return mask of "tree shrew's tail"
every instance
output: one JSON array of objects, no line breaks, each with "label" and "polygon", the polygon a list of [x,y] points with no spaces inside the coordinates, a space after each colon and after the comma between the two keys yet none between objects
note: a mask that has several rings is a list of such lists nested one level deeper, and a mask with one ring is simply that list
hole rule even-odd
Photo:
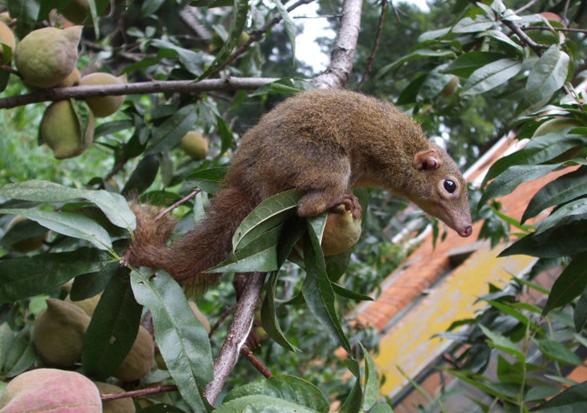
[{"label": "tree shrew's tail", "polygon": [[255,203],[248,194],[235,187],[228,187],[219,191],[214,197],[208,210],[207,217],[199,223],[189,232],[169,245],[167,243],[174,229],[176,221],[167,215],[156,219],[161,209],[152,206],[144,205],[137,205],[133,208],[137,218],[137,228],[134,234],[135,236],[128,249],[125,256],[127,263],[133,266],[145,266],[155,269],[163,269],[181,283],[186,284],[205,287],[209,282],[213,282],[217,278],[212,274],[200,274],[205,270],[219,263],[226,258],[231,249],[232,236],[242,220],[254,209]]}]

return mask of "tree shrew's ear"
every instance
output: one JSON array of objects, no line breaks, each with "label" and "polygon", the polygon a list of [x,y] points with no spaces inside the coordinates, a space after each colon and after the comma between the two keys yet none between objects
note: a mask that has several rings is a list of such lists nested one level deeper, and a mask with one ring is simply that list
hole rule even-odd
[{"label": "tree shrew's ear", "polygon": [[441,166],[442,162],[437,150],[433,148],[422,151],[415,154],[412,165],[415,169],[420,170],[433,170],[438,168]]}]

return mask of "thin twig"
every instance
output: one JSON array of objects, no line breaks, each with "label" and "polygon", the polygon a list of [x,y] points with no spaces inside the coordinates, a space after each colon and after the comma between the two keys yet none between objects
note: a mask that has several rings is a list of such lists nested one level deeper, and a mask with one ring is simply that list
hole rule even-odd
[{"label": "thin twig", "polygon": [[199,188],[195,188],[195,189],[190,192],[190,193],[179,200],[167,208],[163,210],[156,216],[155,221],[159,220],[173,210],[198,194],[202,190]]},{"label": "thin twig", "polygon": [[224,309],[214,324],[211,326],[210,331],[208,335],[211,337],[229,315],[235,311],[236,305],[232,305]]},{"label": "thin twig", "polygon": [[531,0],[530,2],[516,10],[515,11],[516,14],[518,14],[528,9],[538,2],[540,0]]},{"label": "thin twig", "polygon": [[520,40],[528,46],[533,50],[539,55],[541,55],[543,49],[547,49],[549,46],[537,43],[532,39],[519,27],[514,23],[510,21],[506,20],[501,20],[501,23],[507,27],[520,38]]},{"label": "thin twig", "polygon": [[131,391],[116,393],[108,393],[100,395],[102,401],[115,400],[125,398],[130,398],[141,397],[149,395],[162,393],[167,392],[177,391],[177,385],[160,385]]},{"label": "thin twig", "polygon": [[251,363],[264,377],[268,378],[272,378],[272,373],[264,363],[254,355],[252,351],[245,344],[241,349],[240,353],[248,359]]},{"label": "thin twig", "polygon": [[0,70],[6,72],[22,77],[20,73],[19,73],[17,69],[9,65],[5,65],[4,64],[0,65]]},{"label": "thin twig", "polygon": [[260,293],[265,279],[266,273],[255,272],[249,275],[249,282],[238,302],[234,318],[231,324],[218,356],[215,361],[213,372],[213,379],[206,387],[204,394],[210,404],[214,405],[227,379],[237,362],[242,348],[246,341],[253,324],[255,312]]},{"label": "thin twig", "polygon": [[378,22],[376,34],[374,43],[371,51],[367,61],[367,67],[358,86],[360,89],[364,83],[368,80],[372,71],[375,59],[376,54],[379,48],[381,41],[385,19],[386,10],[387,6],[387,0],[381,0],[381,10]]},{"label": "thin twig", "polygon": [[556,27],[538,26],[526,26],[525,25],[524,30],[536,30],[549,31],[553,30],[563,32],[572,32],[583,33],[587,33],[587,29],[573,28],[560,28]]},{"label": "thin twig", "polygon": [[179,16],[189,29],[201,39],[206,42],[208,42],[212,39],[212,35],[208,29],[198,21],[197,9],[191,6],[187,6],[179,12]]},{"label": "thin twig", "polygon": [[565,5],[563,11],[562,20],[565,25],[567,25],[569,21],[567,17],[568,12],[571,0],[566,0]]},{"label": "thin twig", "polygon": [[[247,51],[252,44],[260,40],[275,26],[282,21],[281,15],[279,15],[270,20],[263,26],[261,28],[250,33],[248,40],[238,47],[223,64],[210,74],[214,75],[235,61],[243,54]],[[290,12],[302,5],[313,2],[315,0],[299,0],[287,8],[287,11]]]}]

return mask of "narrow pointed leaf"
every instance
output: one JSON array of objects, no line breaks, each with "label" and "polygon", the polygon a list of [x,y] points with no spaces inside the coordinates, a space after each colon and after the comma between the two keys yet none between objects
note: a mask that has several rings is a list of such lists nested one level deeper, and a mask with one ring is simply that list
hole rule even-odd
[{"label": "narrow pointed leaf", "polygon": [[350,351],[350,344],[342,328],[340,320],[335,307],[335,295],[326,271],[324,259],[318,238],[311,224],[307,224],[308,230],[304,247],[304,258],[306,277],[302,289],[303,296],[311,312],[316,318],[330,333],[333,337],[337,337],[341,345],[348,351]]},{"label": "narrow pointed leaf", "polygon": [[61,203],[80,199],[84,199],[96,205],[114,225],[126,229],[130,231],[135,229],[136,225],[136,220],[134,214],[130,209],[127,202],[124,197],[119,194],[114,193],[103,190],[91,190],[72,188],[66,187],[52,182],[37,180],[32,180],[19,183],[5,185],[4,187],[0,188],[0,197],[37,202]]},{"label": "narrow pointed leaf", "polygon": [[505,83],[519,73],[522,69],[522,65],[519,61],[507,58],[504,58],[488,64],[474,71],[468,79],[463,88],[462,96],[479,94],[487,92]]},{"label": "narrow pointed leaf", "polygon": [[570,264],[564,270],[554,283],[543,311],[544,315],[554,308],[561,307],[569,303],[583,292],[587,286],[587,252],[574,257]]},{"label": "narrow pointed leaf", "polygon": [[104,253],[92,248],[81,248],[75,251],[58,253],[45,253],[32,256],[0,260],[0,303],[7,303],[44,293],[48,293],[76,276],[93,272],[100,270],[108,258]]},{"label": "narrow pointed leaf", "polygon": [[135,340],[138,332],[142,310],[142,306],[136,302],[130,284],[129,269],[119,266],[119,270],[114,274],[99,301],[86,332],[82,357],[83,370],[89,375],[103,380],[112,375],[125,359]]},{"label": "narrow pointed leaf", "polygon": [[[241,243],[246,243],[246,238],[255,238],[259,232],[264,232],[286,218],[286,213],[297,207],[299,196],[295,190],[289,190],[270,197],[261,202],[241,223],[235,232],[232,241],[233,251],[237,250]],[[258,227],[261,228],[254,233],[251,233]]]},{"label": "narrow pointed leaf", "polygon": [[0,209],[0,214],[21,215],[36,222],[45,227],[60,234],[88,241],[98,248],[104,250],[112,250],[112,243],[110,237],[107,231],[93,220],[83,215],[66,212],[56,212],[42,211],[34,209]]},{"label": "narrow pointed leaf", "polygon": [[587,167],[583,166],[575,171],[562,176],[542,187],[533,197],[525,211],[522,218],[522,222],[537,215],[542,211],[547,208],[566,203],[583,196],[587,195]]},{"label": "narrow pointed leaf", "polygon": [[191,311],[181,287],[167,273],[159,272],[151,278],[149,273],[133,271],[131,275],[131,285],[137,301],[149,309],[152,315],[154,324],[155,338],[168,369],[183,398],[194,411],[205,411],[204,403],[198,389],[210,381],[212,377],[212,354],[207,332]]}]

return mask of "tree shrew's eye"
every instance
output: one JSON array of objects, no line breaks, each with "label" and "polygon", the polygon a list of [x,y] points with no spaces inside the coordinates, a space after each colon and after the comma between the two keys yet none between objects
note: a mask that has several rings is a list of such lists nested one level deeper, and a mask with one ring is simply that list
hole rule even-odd
[{"label": "tree shrew's eye", "polygon": [[454,193],[457,187],[456,183],[452,180],[448,179],[445,179],[443,185],[445,190],[450,193]]}]

